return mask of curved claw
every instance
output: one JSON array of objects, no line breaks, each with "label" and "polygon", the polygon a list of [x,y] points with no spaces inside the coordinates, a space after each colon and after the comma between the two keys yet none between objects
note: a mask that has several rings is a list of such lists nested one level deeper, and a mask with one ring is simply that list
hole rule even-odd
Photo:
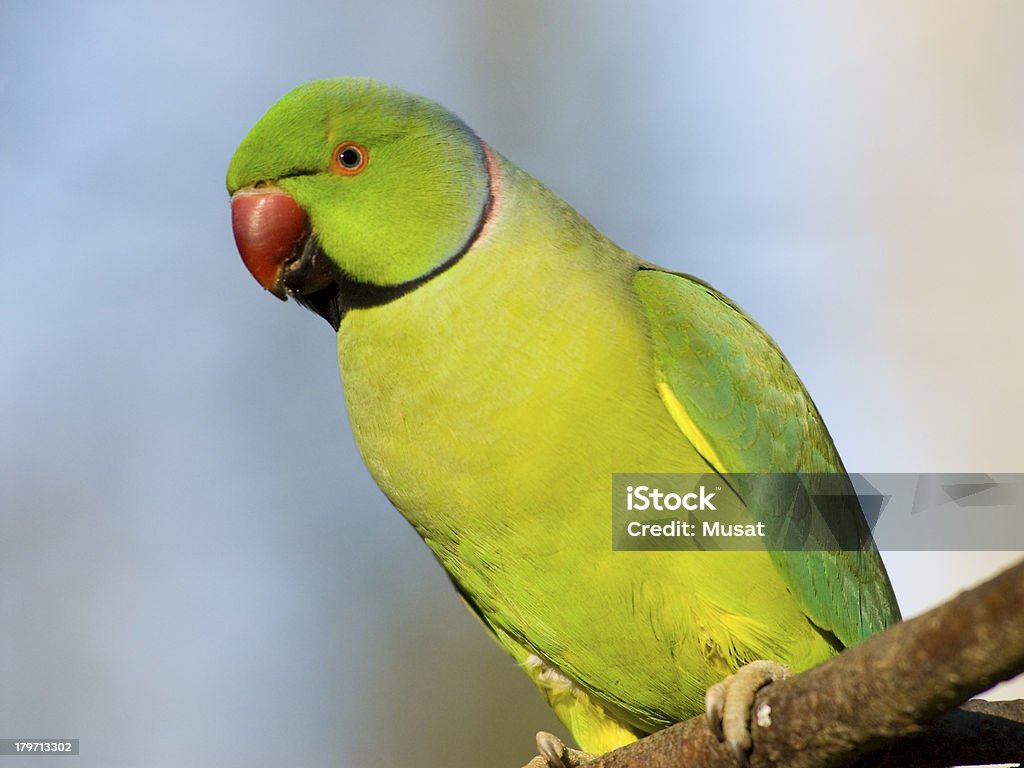
[{"label": "curved claw", "polygon": [[757,692],[767,684],[784,679],[791,674],[788,668],[775,662],[761,660],[745,665],[734,674],[709,688],[705,698],[706,715],[713,733],[719,741],[724,741],[734,753],[741,765],[746,765],[752,742],[750,727],[752,709]]},{"label": "curved claw", "polygon": [[705,713],[708,724],[713,734],[719,742],[724,741],[724,734],[722,724],[722,718],[726,694],[726,686],[724,680],[708,688],[705,695]]},{"label": "curved claw", "polygon": [[526,768],[578,768],[595,759],[596,755],[578,750],[567,748],[563,742],[556,736],[550,733],[541,731],[536,734],[536,744],[539,756],[530,761]]},{"label": "curved claw", "polygon": [[536,744],[539,755],[545,759],[550,768],[570,768],[565,760],[566,752],[566,748],[563,742],[556,736],[548,732],[539,731],[536,735]]}]

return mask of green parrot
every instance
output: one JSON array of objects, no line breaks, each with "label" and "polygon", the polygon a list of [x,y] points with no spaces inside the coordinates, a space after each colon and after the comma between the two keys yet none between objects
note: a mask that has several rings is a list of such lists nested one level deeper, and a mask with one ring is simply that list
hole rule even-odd
[{"label": "green parrot", "polygon": [[[482,624],[528,674],[583,749],[602,753],[704,711],[706,690],[750,662],[770,659],[800,672],[900,619],[893,591],[858,505],[850,517],[863,545],[850,551],[774,551],[771,535],[760,550],[624,552],[611,548],[613,472],[709,473],[741,479],[744,473],[824,473],[849,478],[809,393],[772,339],[730,299],[699,279],[659,268],[614,244],[554,193],[493,150],[456,116],[430,101],[371,79],[343,78],[310,82],[289,92],[262,117],[240,144],[226,173],[235,239],[244,263],[261,285],[280,299],[290,297],[325,318],[335,330],[345,397],[354,437],[374,481],[426,542]],[[778,502],[730,484],[751,522],[779,516]]]}]

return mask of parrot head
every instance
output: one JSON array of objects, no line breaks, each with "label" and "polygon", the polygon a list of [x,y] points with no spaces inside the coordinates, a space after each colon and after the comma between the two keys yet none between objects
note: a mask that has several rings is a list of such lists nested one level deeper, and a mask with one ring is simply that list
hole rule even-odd
[{"label": "parrot head", "polygon": [[291,296],[325,318],[337,329],[347,308],[383,303],[404,293],[455,262],[480,237],[493,206],[496,161],[491,150],[458,118],[434,103],[381,83],[366,79],[342,78],[310,82],[289,92],[258,121],[237,149],[227,172],[234,236],[243,262],[259,283],[280,299]]}]

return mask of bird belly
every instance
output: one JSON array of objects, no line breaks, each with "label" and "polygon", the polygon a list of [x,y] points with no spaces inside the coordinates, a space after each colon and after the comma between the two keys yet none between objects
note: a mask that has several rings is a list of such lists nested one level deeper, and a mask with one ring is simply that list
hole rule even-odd
[{"label": "bird belly", "polygon": [[[460,278],[461,265],[390,306],[352,312],[339,330],[339,353],[350,419],[359,448],[375,480],[425,540],[488,629],[560,671],[608,709],[628,731],[649,732],[702,711],[704,690],[744,662],[768,657],[802,669],[832,653],[809,624],[764,552],[617,552],[612,550],[611,485],[614,472],[706,472],[711,468],[679,430],[658,394],[650,344],[636,307],[613,305],[629,301],[627,293],[590,289],[546,303],[532,291],[527,308],[516,295],[473,300],[473,286],[463,284],[459,303],[445,297]],[[575,290],[567,280],[561,293]]]}]

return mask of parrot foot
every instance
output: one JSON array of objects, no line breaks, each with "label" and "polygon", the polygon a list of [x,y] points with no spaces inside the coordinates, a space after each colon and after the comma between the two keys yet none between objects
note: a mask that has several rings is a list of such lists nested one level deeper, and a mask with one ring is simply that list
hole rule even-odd
[{"label": "parrot foot", "polygon": [[577,768],[594,759],[595,755],[566,747],[558,737],[550,733],[541,731],[536,734],[536,744],[539,755],[531,760],[524,768]]},{"label": "parrot foot", "polygon": [[726,742],[742,766],[747,764],[747,757],[752,747],[750,728],[752,710],[756,693],[767,684],[787,678],[791,671],[783,665],[771,661],[759,660],[743,666],[734,674],[709,688],[705,697],[706,713],[710,727],[718,740]]}]

